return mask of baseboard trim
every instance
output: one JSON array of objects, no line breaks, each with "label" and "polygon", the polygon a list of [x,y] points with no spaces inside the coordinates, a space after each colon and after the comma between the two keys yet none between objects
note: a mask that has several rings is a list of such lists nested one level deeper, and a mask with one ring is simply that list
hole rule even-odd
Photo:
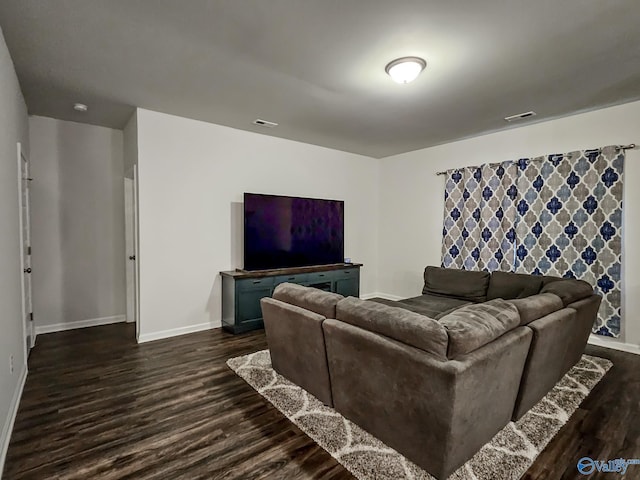
[{"label": "baseboard trim", "polygon": [[379,292],[372,292],[374,293],[364,294],[360,296],[361,299],[366,300],[373,298],[380,298],[393,301],[398,301],[403,299],[407,297],[403,297],[390,294]]},{"label": "baseboard trim", "polygon": [[138,343],[144,343],[162,339],[208,330],[221,327],[221,325],[208,323],[199,324],[193,325],[160,331],[142,334],[138,338]]},{"label": "baseboard trim", "polygon": [[47,325],[36,326],[35,331],[36,336],[40,334],[50,333],[96,326],[107,325],[126,321],[126,315],[114,315],[116,316],[103,317],[63,323]]},{"label": "baseboard trim", "polygon": [[640,355],[640,345],[636,345],[628,343],[619,342],[612,340],[605,340],[606,337],[591,334],[587,342],[592,345],[608,348],[635,354]]},{"label": "baseboard trim", "polygon": [[27,377],[27,366],[23,365],[17,387],[14,393],[10,406],[8,416],[4,424],[0,440],[0,478],[2,474],[13,428],[17,414],[21,397]]}]

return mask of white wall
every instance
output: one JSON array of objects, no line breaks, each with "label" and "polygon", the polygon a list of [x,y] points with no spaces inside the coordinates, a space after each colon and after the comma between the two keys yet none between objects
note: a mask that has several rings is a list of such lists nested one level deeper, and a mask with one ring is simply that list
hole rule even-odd
[{"label": "white wall", "polygon": [[[450,168],[577,150],[615,144],[640,143],[640,101],[627,104],[501,132],[385,158],[380,163],[380,268],[379,290],[387,294],[403,297],[419,295],[422,285],[422,272],[425,265],[440,265],[442,225],[444,204],[444,176],[437,176],[436,172]],[[623,333],[620,341],[640,345],[640,318],[633,313],[640,311],[640,250],[632,248],[640,234],[640,190],[636,186],[636,181],[640,181],[640,149],[626,151],[625,176],[623,242]]]},{"label": "white wall", "polygon": [[345,256],[364,264],[360,291],[364,294],[376,291],[377,264],[377,161],[371,158],[140,109],[137,116],[138,132],[140,267],[140,300],[141,340],[221,325],[221,283],[219,272],[242,266],[241,228],[243,192],[253,192],[337,199],[345,200]]},{"label": "white wall", "polygon": [[[29,147],[27,110],[4,38],[0,29],[0,226],[0,400],[0,476],[2,471],[10,434],[10,430],[24,379],[26,375],[26,362],[22,312],[21,286],[22,278],[20,255],[18,189],[17,142],[21,142],[27,153]],[[9,358],[12,354],[14,361],[14,372],[10,373]]]},{"label": "white wall", "polygon": [[34,316],[37,332],[67,328],[73,323],[125,314],[125,294],[124,199],[123,184],[124,172],[122,131],[34,116],[28,120],[31,133],[32,191],[32,247]]},{"label": "white wall", "polygon": [[31,183],[31,223],[32,245],[32,263],[33,269],[32,278],[34,321],[37,326],[44,324],[59,324],[64,322],[63,293],[63,268],[62,247],[60,185],[60,169],[59,140],[55,120],[38,117],[30,117],[30,143],[32,155],[31,162],[31,175],[34,179]]}]

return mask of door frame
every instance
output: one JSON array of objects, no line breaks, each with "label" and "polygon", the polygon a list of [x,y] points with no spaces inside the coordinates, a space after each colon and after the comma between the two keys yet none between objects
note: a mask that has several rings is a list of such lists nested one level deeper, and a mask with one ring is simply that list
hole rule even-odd
[{"label": "door frame", "polygon": [[[127,180],[132,180],[132,196],[130,205],[132,210],[130,213],[125,212],[125,222],[131,220],[132,225],[125,225],[125,231],[131,227],[132,233],[132,251],[128,251],[130,245],[126,245],[125,258],[126,263],[133,261],[133,278],[131,280],[126,272],[127,285],[125,289],[128,297],[130,288],[129,281],[133,281],[132,289],[133,295],[133,315],[136,328],[136,340],[138,340],[140,335],[139,276],[139,228],[138,221],[139,217],[138,194],[138,182],[137,165],[133,165],[132,169],[127,171],[125,174],[124,186],[125,190],[125,209],[128,209],[127,198]],[[129,298],[127,297],[127,315],[128,311]],[[136,258],[133,260],[129,258],[132,254]],[[128,317],[126,321],[131,321]],[[127,264],[127,272],[129,267]]]},{"label": "door frame", "polygon": [[[35,329],[32,317],[29,322],[29,328],[27,328],[27,315],[32,313],[33,307],[33,291],[31,279],[29,282],[30,293],[31,311],[27,312],[26,300],[27,298],[25,275],[29,275],[24,272],[25,268],[24,233],[23,210],[23,190],[26,186],[26,182],[30,181],[28,177],[24,178],[22,174],[22,161],[26,162],[28,176],[30,164],[21,142],[17,142],[17,168],[18,196],[19,230],[20,252],[19,250],[20,262],[21,294],[21,306],[22,316],[21,320],[23,333],[24,355],[25,364],[26,364],[30,349],[35,345]],[[30,221],[30,200],[27,206],[29,210],[27,220]],[[31,252],[27,254],[31,258]],[[31,265],[31,261],[29,261],[29,268]]]},{"label": "door frame", "polygon": [[124,176],[124,200],[125,210],[124,214],[125,224],[125,262],[126,268],[125,273],[126,279],[125,283],[126,289],[126,323],[136,323],[136,307],[135,284],[135,266],[134,262],[131,258],[135,253],[134,224],[135,226],[134,215],[134,211],[135,207],[133,202],[134,190],[133,179],[126,175]]},{"label": "door frame", "polygon": [[134,307],[136,323],[136,340],[139,341],[140,333],[140,260],[139,237],[139,210],[138,187],[138,168],[137,164],[133,164],[133,213],[134,253],[135,257],[134,268],[134,288],[135,302]]}]

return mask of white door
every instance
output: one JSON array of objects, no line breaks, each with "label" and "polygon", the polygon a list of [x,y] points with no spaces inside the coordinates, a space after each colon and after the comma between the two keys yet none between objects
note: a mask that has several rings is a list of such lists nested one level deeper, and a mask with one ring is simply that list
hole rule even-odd
[{"label": "white door", "polygon": [[30,190],[29,163],[21,144],[18,142],[19,192],[20,224],[21,250],[22,286],[23,308],[23,319],[26,351],[28,355],[28,351],[35,345],[35,332],[33,318],[32,302],[31,267],[31,242],[30,219]]},{"label": "white door", "polygon": [[137,168],[135,165],[131,174],[132,178],[124,178],[124,184],[125,206],[125,227],[126,259],[127,264],[126,271],[126,292],[127,296],[126,309],[126,316],[127,322],[136,322],[136,337],[139,337],[139,295],[138,266],[138,216],[137,193]]},{"label": "white door", "polygon": [[126,265],[126,322],[135,322],[135,258],[134,235],[134,215],[133,196],[134,192],[133,179],[124,177],[124,184],[125,225]]}]

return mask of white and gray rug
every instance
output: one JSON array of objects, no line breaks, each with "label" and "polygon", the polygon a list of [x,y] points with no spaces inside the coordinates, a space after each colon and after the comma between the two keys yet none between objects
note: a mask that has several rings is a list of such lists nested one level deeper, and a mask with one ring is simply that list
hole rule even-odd
[{"label": "white and gray rug", "polygon": [[[268,349],[243,356],[229,359],[227,365],[355,476],[361,480],[405,479],[410,480],[435,480],[432,476],[332,409],[326,406],[306,391],[284,378],[273,370]],[[449,477],[450,480],[515,480],[522,476],[540,453],[612,365],[607,359],[584,355],[581,359],[543,399],[517,422],[511,422],[465,464]]]}]

